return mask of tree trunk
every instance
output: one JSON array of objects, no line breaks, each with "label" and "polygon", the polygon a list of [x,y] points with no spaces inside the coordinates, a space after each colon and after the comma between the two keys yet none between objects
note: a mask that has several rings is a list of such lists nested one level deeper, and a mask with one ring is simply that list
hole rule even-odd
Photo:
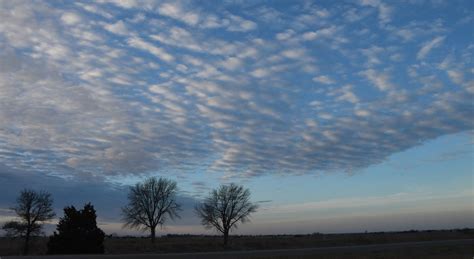
[{"label": "tree trunk", "polygon": [[224,232],[224,248],[227,248],[228,244],[228,238],[229,232],[230,231],[226,230]]},{"label": "tree trunk", "polygon": [[25,240],[23,250],[23,255],[27,255],[29,251],[29,246],[30,234],[30,230],[28,229],[25,236]]},{"label": "tree trunk", "polygon": [[153,243],[155,243],[155,227],[152,227],[151,230],[151,234],[150,235],[152,244]]}]

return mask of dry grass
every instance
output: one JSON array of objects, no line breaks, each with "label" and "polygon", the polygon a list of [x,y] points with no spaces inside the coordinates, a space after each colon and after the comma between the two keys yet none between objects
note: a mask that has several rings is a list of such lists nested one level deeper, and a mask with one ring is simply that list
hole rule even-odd
[{"label": "dry grass", "polygon": [[[22,251],[23,240],[16,238],[12,238],[0,237],[0,256],[15,255],[20,255],[20,251]],[[46,253],[47,248],[47,244],[48,238],[42,237],[33,237],[30,242],[30,254],[37,255],[41,255]]]},{"label": "dry grass", "polygon": [[[456,239],[467,239],[474,238],[474,230],[465,230],[463,231],[434,231],[412,232],[395,232],[373,233],[345,234],[325,234],[303,235],[260,236],[235,236],[231,238],[230,249],[235,250],[287,249],[298,248],[325,247],[347,245],[356,245],[379,244],[406,242],[426,241]],[[157,239],[156,244],[151,244],[147,238],[115,238],[107,239],[105,245],[107,253],[115,254],[136,253],[159,253],[182,252],[195,252],[222,251],[222,238],[213,236],[165,236]]]},{"label": "dry grass", "polygon": [[312,258],[325,259],[345,259],[349,258],[354,259],[418,259],[422,258],[425,259],[472,259],[474,256],[474,246],[456,245],[448,245],[438,246],[433,246],[425,247],[388,249],[374,250],[376,251],[347,252],[333,253],[329,254],[296,256],[285,256],[263,257],[254,257],[254,259],[308,259]]},{"label": "dry grass", "polygon": [[[389,243],[457,239],[474,239],[474,230],[470,229],[463,230],[440,231],[367,233],[353,234],[324,234],[302,235],[260,236],[232,236],[230,249],[235,250],[287,249],[296,248],[323,247],[349,245],[384,244]],[[152,253],[197,252],[222,251],[222,238],[215,236],[173,236],[158,237],[155,244],[151,244],[149,239],[136,237],[108,237],[105,241],[106,254]],[[474,248],[466,248],[454,246],[448,247],[432,247],[433,254],[427,254],[427,251],[412,249],[407,249],[400,251],[377,251],[369,255],[365,254],[359,255],[354,253],[345,255],[343,254],[322,256],[317,258],[408,258],[412,255],[416,258],[424,258],[428,256],[435,256],[428,258],[441,258],[436,256],[443,255],[452,258],[467,258],[455,256],[464,255],[469,251],[472,257]],[[21,250],[21,239],[0,238],[0,256],[11,255],[18,255]],[[41,237],[32,240],[31,254],[41,255],[46,253],[47,237]],[[300,258],[312,258],[304,256]]]}]

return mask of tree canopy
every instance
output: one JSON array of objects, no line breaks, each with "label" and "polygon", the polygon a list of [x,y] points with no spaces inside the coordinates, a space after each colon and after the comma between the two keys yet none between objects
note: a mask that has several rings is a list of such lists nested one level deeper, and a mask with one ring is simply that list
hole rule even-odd
[{"label": "tree canopy", "polygon": [[217,189],[212,191],[205,199],[202,203],[195,207],[195,212],[201,219],[201,223],[207,228],[214,228],[224,235],[224,246],[227,246],[229,233],[232,229],[237,228],[239,222],[244,223],[248,221],[251,213],[255,212],[258,206],[250,201],[250,191],[242,186],[231,183],[230,185],[222,185]]},{"label": "tree canopy", "polygon": [[54,233],[50,238],[48,245],[48,254],[91,254],[104,253],[104,247],[103,243],[105,235],[101,229],[97,227],[96,217],[96,212],[93,206],[89,203],[84,205],[83,210],[78,210],[73,206],[64,208],[64,215],[60,220]]},{"label": "tree canopy", "polygon": [[166,223],[168,219],[174,220],[175,218],[179,217],[178,213],[181,209],[180,205],[176,202],[177,186],[176,182],[168,179],[152,177],[147,179],[143,183],[138,183],[134,186],[130,188],[128,195],[128,203],[122,210],[123,221],[125,222],[124,227],[128,227],[144,231],[149,230],[150,232],[151,241],[155,242],[156,228],[158,225],[162,226]]},{"label": "tree canopy", "polygon": [[16,206],[10,208],[15,212],[19,219],[19,221],[10,221],[4,224],[1,228],[6,232],[8,236],[18,236],[24,238],[23,254],[28,254],[30,237],[40,234],[42,229],[42,223],[52,219],[55,215],[52,205],[54,203],[50,193],[43,191],[37,191],[28,189],[24,189],[20,194],[16,201]]}]

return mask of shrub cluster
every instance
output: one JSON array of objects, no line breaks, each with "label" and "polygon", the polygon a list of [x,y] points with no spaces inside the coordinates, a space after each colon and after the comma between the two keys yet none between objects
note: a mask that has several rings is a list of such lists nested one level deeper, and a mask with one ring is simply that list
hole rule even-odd
[{"label": "shrub cluster", "polygon": [[57,229],[51,237],[48,243],[48,254],[93,254],[104,253],[104,247],[103,243],[105,235],[103,231],[97,227],[96,218],[96,212],[93,206],[89,203],[84,206],[83,210],[78,210],[73,206],[64,208],[64,217],[60,219]]}]

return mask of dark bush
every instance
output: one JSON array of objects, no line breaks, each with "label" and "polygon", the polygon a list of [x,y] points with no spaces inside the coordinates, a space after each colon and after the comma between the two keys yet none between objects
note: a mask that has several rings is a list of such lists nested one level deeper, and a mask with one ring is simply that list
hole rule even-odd
[{"label": "dark bush", "polygon": [[104,245],[103,245],[105,234],[101,229],[97,227],[96,220],[96,212],[93,206],[89,203],[84,206],[83,210],[78,210],[73,206],[64,208],[64,217],[60,219],[57,229],[51,237],[48,243],[48,254],[95,254],[104,253]]}]

